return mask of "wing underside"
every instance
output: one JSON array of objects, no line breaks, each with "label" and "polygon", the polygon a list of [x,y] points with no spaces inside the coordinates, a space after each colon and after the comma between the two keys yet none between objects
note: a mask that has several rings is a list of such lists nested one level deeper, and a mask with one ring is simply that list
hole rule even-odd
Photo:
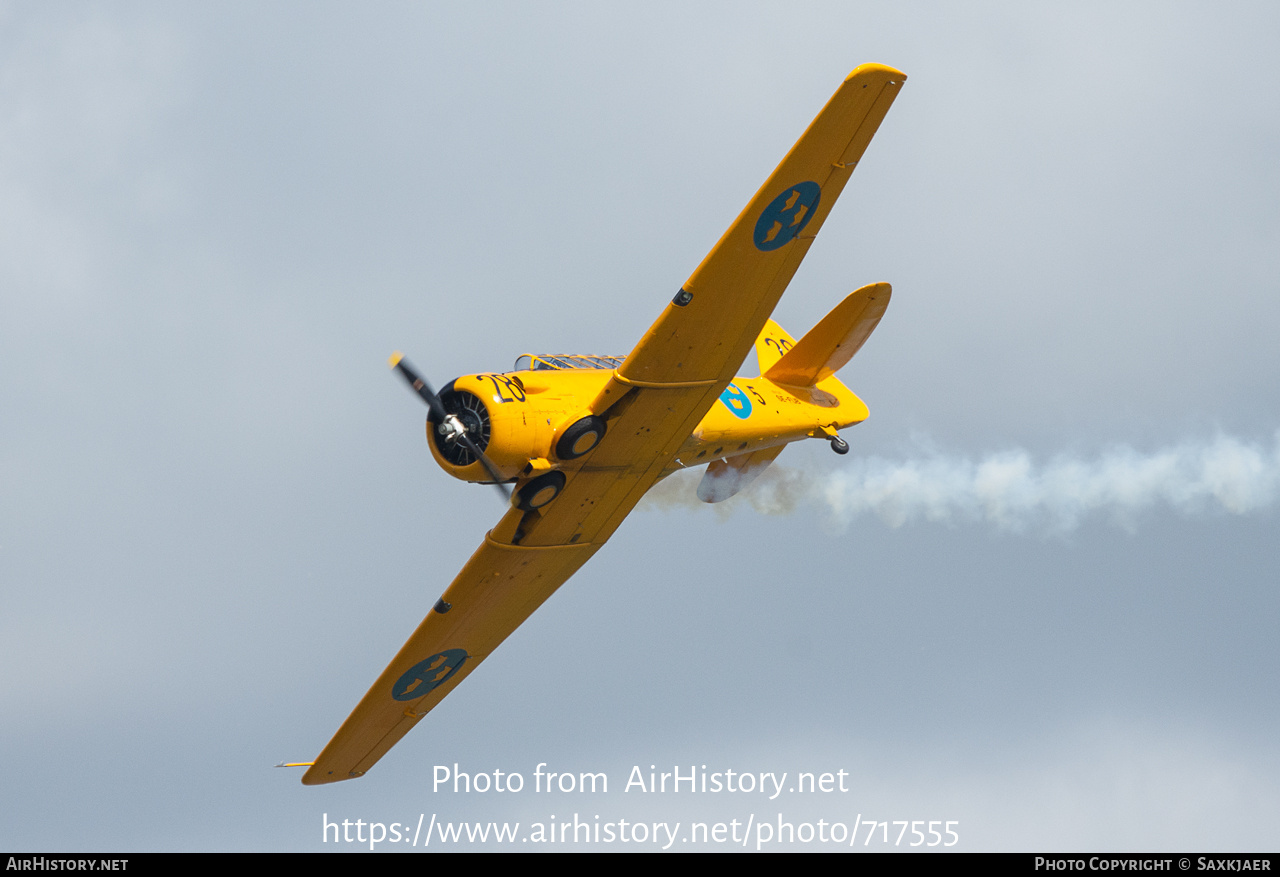
[{"label": "wing underside", "polygon": [[303,777],[305,785],[333,782],[362,775],[458,684],[567,579],[591,557],[599,546],[588,544],[537,549],[506,545],[486,539],[425,619],[367,693]]},{"label": "wing underside", "polygon": [[639,384],[730,380],[762,329],[907,77],[903,73],[882,65],[868,64],[853,71],[682,288],[684,294],[671,303],[619,369],[621,377]]}]

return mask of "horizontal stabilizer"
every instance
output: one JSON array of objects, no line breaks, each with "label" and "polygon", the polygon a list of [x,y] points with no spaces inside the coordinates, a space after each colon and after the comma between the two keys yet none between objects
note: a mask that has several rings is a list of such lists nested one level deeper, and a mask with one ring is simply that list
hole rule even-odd
[{"label": "horizontal stabilizer", "polygon": [[714,461],[709,465],[697,489],[697,497],[704,502],[713,503],[725,500],[735,495],[755,480],[781,452],[785,445],[779,445],[748,454]]},{"label": "horizontal stabilizer", "polygon": [[763,376],[775,383],[801,387],[813,386],[830,376],[846,364],[861,347],[883,316],[891,295],[891,286],[886,283],[875,283],[861,288],[852,293],[797,342],[775,363],[764,371]]}]

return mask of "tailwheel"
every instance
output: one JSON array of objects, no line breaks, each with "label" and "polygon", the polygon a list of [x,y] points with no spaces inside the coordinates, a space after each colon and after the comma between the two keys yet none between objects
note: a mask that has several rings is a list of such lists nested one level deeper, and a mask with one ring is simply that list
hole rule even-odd
[{"label": "tailwheel", "polygon": [[831,447],[834,452],[839,455],[844,455],[848,453],[850,449],[850,447],[848,443],[838,436],[831,436],[830,441]]},{"label": "tailwheel", "polygon": [[516,491],[513,498],[517,508],[524,511],[533,511],[546,506],[556,498],[565,485],[566,477],[562,471],[549,471],[530,480]]}]

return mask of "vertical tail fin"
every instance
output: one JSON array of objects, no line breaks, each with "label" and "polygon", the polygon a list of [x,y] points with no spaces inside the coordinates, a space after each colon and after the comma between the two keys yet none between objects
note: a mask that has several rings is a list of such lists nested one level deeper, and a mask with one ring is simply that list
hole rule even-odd
[{"label": "vertical tail fin", "polygon": [[780,360],[784,354],[794,346],[795,340],[779,325],[770,318],[755,343],[755,348],[760,371],[762,375]]}]

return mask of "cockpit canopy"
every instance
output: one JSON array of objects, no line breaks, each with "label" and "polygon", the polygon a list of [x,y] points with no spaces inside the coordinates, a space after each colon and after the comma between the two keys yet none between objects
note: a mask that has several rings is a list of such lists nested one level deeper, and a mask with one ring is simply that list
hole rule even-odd
[{"label": "cockpit canopy", "polygon": [[624,360],[625,356],[595,355],[546,355],[524,354],[515,359],[514,371],[534,370],[597,369],[616,369]]}]

